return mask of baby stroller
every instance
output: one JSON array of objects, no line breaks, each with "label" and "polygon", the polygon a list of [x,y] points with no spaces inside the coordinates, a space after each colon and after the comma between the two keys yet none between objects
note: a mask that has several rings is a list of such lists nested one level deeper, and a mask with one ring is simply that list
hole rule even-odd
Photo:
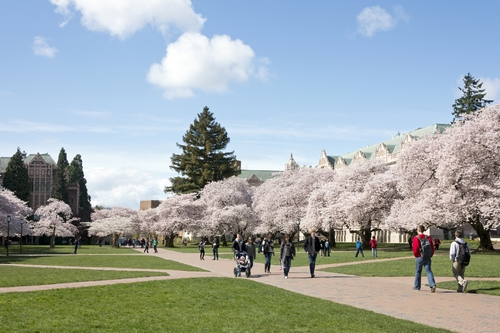
[{"label": "baby stroller", "polygon": [[235,258],[236,266],[233,271],[235,277],[240,276],[243,271],[248,279],[251,274],[249,258],[247,253],[242,251],[243,252],[235,252]]}]

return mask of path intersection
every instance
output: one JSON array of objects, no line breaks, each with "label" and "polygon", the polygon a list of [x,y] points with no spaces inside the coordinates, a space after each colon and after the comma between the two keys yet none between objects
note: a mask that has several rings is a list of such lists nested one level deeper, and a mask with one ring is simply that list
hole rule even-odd
[{"label": "path intersection", "polygon": [[[483,333],[500,332],[500,298],[496,296],[466,293],[460,294],[450,290],[437,289],[435,293],[431,293],[425,287],[420,291],[412,291],[413,277],[362,277],[319,271],[321,268],[344,265],[342,264],[318,265],[314,278],[310,278],[308,266],[292,267],[287,280],[278,267],[271,267],[272,274],[264,274],[264,264],[255,263],[250,279],[255,281],[298,293],[360,308],[378,313],[435,327],[448,329],[457,332],[479,332]],[[0,293],[83,287],[113,284],[200,277],[233,277],[234,260],[225,259],[214,260],[208,255],[205,260],[200,260],[198,253],[183,253],[160,248],[158,253],[149,254],[207,270],[209,272],[176,271],[172,270],[154,270],[136,269],[140,271],[158,271],[167,272],[170,276],[161,276],[58,284],[0,288]],[[111,270],[124,270],[130,271],[134,269],[100,268],[83,267],[80,269]],[[452,277],[436,277],[436,282],[455,280]],[[54,268],[66,268],[59,266],[50,266]],[[378,260],[397,260],[397,259],[382,259]],[[74,269],[78,267],[67,267]]]}]

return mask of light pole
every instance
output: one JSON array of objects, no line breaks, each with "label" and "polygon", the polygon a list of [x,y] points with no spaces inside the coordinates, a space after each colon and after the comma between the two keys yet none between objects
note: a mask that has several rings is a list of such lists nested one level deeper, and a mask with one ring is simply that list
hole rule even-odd
[{"label": "light pole", "polygon": [[298,251],[299,246],[300,232],[300,221],[297,221],[297,247],[296,251]]},{"label": "light pole", "polygon": [[20,234],[21,232],[20,239],[20,254],[22,254],[22,242],[23,232],[22,227],[23,229],[23,222],[24,222],[21,218],[21,223]]},{"label": "light pole", "polygon": [[9,256],[9,240],[10,230],[10,226],[11,216],[9,215],[7,215],[7,247],[6,256]]}]

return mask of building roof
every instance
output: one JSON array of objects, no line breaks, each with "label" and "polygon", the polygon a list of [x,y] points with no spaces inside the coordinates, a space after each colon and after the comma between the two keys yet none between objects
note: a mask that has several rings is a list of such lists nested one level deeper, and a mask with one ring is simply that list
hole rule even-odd
[{"label": "building roof", "polygon": [[[11,159],[11,157],[0,157],[0,173],[5,173],[7,166]],[[56,163],[48,153],[43,153],[45,154],[39,154],[46,163],[49,164],[56,166]],[[29,164],[37,154],[29,154],[24,160],[24,164]]]},{"label": "building roof", "polygon": [[409,134],[412,138],[418,139],[425,136],[443,132],[452,125],[446,124],[434,124],[423,128],[418,128],[413,131],[406,134],[399,134],[390,139],[384,141],[373,145],[367,146],[355,151],[346,154],[341,156],[328,156],[328,159],[331,164],[334,165],[333,161],[337,161],[341,157],[348,166],[360,151],[367,159],[374,157],[377,150],[381,145],[384,145],[388,152],[388,153],[393,154],[399,153],[401,149],[401,145]]},{"label": "building roof", "polygon": [[281,173],[282,171],[262,170],[241,170],[240,174],[238,176],[239,178],[248,179],[253,175],[254,175],[260,180],[264,182],[269,179],[275,177],[273,176],[277,173]]}]

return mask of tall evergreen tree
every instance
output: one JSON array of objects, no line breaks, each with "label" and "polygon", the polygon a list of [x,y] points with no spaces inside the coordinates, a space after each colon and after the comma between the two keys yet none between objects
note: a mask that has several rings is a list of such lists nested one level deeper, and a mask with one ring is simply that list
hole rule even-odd
[{"label": "tall evergreen tree", "polygon": [[83,166],[83,162],[80,154],[77,154],[72,161],[68,168],[68,175],[69,183],[79,183],[79,217],[81,222],[90,221],[90,216],[92,212],[91,202],[91,198],[88,194],[87,185],[86,187],[87,182],[84,176]]},{"label": "tall evergreen tree", "polygon": [[485,95],[486,95],[485,91],[482,87],[483,83],[478,79],[476,79],[468,73],[463,79],[464,84],[463,88],[458,87],[463,94],[463,96],[455,100],[452,113],[454,117],[453,122],[463,120],[463,115],[473,113],[485,107],[494,101],[484,99]]},{"label": "tall evergreen tree", "polygon": [[236,158],[233,151],[229,152],[223,152],[230,141],[226,131],[219,123],[215,122],[215,118],[208,107],[204,107],[203,112],[199,114],[183,137],[184,144],[176,144],[182,150],[182,154],[173,154],[171,158],[172,165],[169,167],[182,175],[170,179],[172,185],[165,188],[165,192],[172,192],[178,194],[196,192],[200,190],[209,182],[222,180],[232,176],[238,174],[239,170],[235,168],[235,162]]},{"label": "tall evergreen tree", "polygon": [[61,148],[58,158],[57,165],[55,187],[55,192],[54,197],[59,200],[63,201],[64,203],[69,204],[69,197],[67,187],[68,182],[67,175],[67,169],[69,165],[67,158],[67,155],[64,148]]},{"label": "tall evergreen tree", "polygon": [[30,198],[30,189],[31,185],[29,179],[28,171],[24,163],[24,159],[26,158],[26,153],[21,151],[18,147],[16,153],[12,157],[9,162],[6,169],[3,180],[3,187],[4,187],[12,191],[19,199],[23,201],[28,202]]}]

